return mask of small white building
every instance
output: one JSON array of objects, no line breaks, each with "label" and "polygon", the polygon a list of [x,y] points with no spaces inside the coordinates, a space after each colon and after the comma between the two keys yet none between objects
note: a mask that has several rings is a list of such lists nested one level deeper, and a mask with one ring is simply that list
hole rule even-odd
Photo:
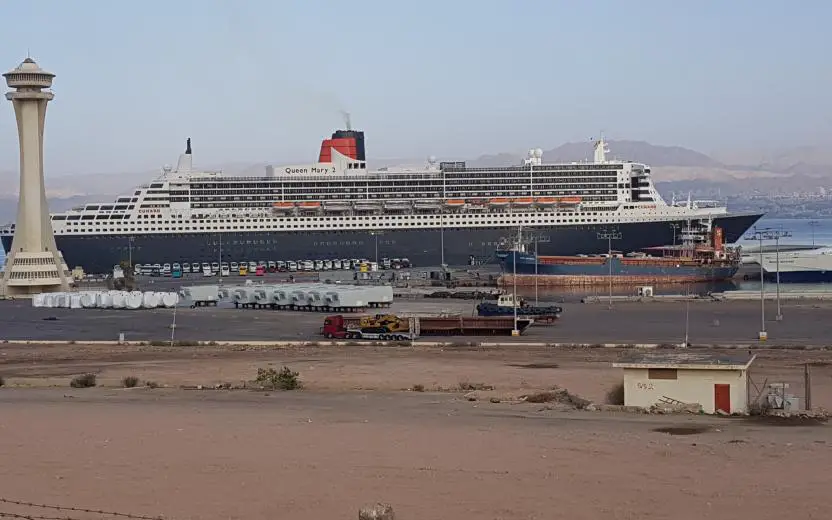
[{"label": "small white building", "polygon": [[748,354],[713,355],[709,354],[642,354],[630,356],[612,364],[614,368],[622,368],[624,373],[624,405],[648,408],[654,405],[699,404],[705,413],[715,413],[720,410],[726,413],[748,413],[748,371],[756,356]]}]

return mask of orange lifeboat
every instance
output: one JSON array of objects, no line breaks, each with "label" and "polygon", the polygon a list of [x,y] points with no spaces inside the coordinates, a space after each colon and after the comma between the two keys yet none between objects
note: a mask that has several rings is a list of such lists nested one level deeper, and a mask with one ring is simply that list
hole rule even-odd
[{"label": "orange lifeboat", "polygon": [[294,207],[294,202],[287,202],[279,201],[281,202],[276,202],[273,204],[274,208],[279,209],[290,209]]},{"label": "orange lifeboat", "polygon": [[560,197],[558,200],[559,203],[566,205],[574,205],[578,204],[582,201],[581,197],[573,196],[571,197]]},{"label": "orange lifeboat", "polygon": [[317,201],[305,201],[303,202],[299,202],[298,205],[299,208],[304,209],[310,210],[314,209],[318,209],[321,207],[321,203]]},{"label": "orange lifeboat", "polygon": [[507,198],[493,198],[489,199],[489,205],[494,206],[504,206],[509,204],[509,199]]},{"label": "orange lifeboat", "polygon": [[521,206],[527,206],[532,204],[533,202],[533,198],[531,197],[520,197],[518,198],[514,198],[512,202],[513,202],[514,205]]},{"label": "orange lifeboat", "polygon": [[445,201],[445,205],[449,207],[461,207],[465,204],[465,200],[463,199],[448,199]]},{"label": "orange lifeboat", "polygon": [[536,204],[540,206],[548,206],[553,205],[557,202],[555,197],[538,197],[536,200]]}]

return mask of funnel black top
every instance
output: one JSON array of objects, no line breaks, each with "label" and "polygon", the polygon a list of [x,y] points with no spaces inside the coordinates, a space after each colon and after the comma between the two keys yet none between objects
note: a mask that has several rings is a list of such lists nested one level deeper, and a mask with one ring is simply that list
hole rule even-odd
[{"label": "funnel black top", "polygon": [[348,138],[352,138],[355,140],[356,154],[355,160],[366,161],[364,133],[364,131],[351,130],[338,130],[332,134],[332,139]]}]

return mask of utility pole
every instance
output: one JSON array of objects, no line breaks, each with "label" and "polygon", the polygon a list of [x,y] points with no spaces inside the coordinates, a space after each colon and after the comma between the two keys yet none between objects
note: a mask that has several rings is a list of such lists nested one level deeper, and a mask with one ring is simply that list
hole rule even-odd
[{"label": "utility pole", "polygon": [[608,240],[608,256],[607,260],[609,269],[608,275],[609,287],[609,300],[608,309],[612,310],[612,292],[613,280],[612,267],[613,257],[611,244],[613,240],[618,240],[622,238],[622,234],[618,230],[614,231],[604,231],[596,233],[599,240]]},{"label": "utility pole", "polygon": [[132,248],[133,240],[134,242],[134,238],[132,235],[128,237],[128,258],[129,266],[131,274],[133,274]]},{"label": "utility pole", "polygon": [[219,236],[219,283],[222,284],[222,234],[220,231]]}]

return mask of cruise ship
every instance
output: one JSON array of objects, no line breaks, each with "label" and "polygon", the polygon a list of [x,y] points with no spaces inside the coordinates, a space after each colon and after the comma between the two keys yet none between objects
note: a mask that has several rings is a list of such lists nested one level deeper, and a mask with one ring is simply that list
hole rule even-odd
[{"label": "cruise ship", "polygon": [[[468,167],[465,162],[438,162],[432,158],[421,168],[367,168],[364,132],[347,128],[322,141],[317,163],[266,168],[263,176],[245,177],[194,169],[190,138],[175,168],[166,166],[155,180],[109,203],[94,203],[50,216],[57,244],[69,266],[82,266],[86,272],[105,272],[121,261],[140,263],[264,260],[407,257],[413,266],[468,265],[496,262],[495,251],[520,228],[537,236],[541,255],[570,255],[604,253],[609,248],[605,233],[616,233],[615,249],[629,251],[676,242],[680,231],[693,220],[710,219],[723,230],[726,242],[734,242],[763,215],[754,213],[729,214],[724,206],[691,202],[668,205],[655,189],[648,164],[608,159],[609,148],[603,139],[595,140],[593,161],[545,164],[541,150],[532,150],[521,164],[504,167]],[[0,236],[6,253],[11,246],[14,223],[0,228]]]}]

